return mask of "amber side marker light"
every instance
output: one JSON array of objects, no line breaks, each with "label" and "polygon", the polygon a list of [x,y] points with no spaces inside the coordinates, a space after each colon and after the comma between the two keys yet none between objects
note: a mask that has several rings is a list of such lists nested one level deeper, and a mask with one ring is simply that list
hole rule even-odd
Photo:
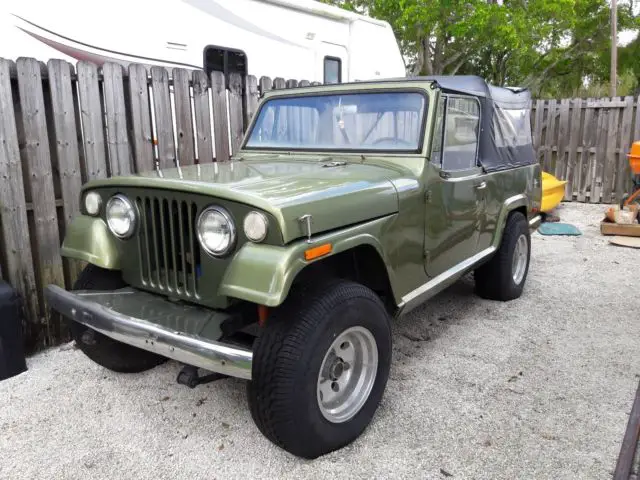
[{"label": "amber side marker light", "polygon": [[332,251],[332,246],[329,242],[328,244],[324,244],[316,247],[311,248],[305,251],[305,260],[309,261],[327,254]]}]

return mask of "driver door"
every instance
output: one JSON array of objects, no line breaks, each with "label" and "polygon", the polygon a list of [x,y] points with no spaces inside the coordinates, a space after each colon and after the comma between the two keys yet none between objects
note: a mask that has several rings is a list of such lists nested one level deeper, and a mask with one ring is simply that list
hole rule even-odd
[{"label": "driver door", "polygon": [[483,172],[478,163],[478,135],[480,124],[480,110],[478,100],[472,96],[444,95],[440,98],[436,114],[436,129],[434,133],[434,145],[426,179],[427,199],[425,213],[425,268],[427,275],[433,278],[448,271],[463,261],[476,254],[480,229],[480,221],[484,205],[484,192],[487,186]]}]

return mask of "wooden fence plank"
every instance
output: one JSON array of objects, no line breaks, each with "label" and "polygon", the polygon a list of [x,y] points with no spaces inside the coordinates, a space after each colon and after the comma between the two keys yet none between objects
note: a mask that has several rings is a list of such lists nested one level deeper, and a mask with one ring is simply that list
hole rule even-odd
[{"label": "wooden fence plank", "polygon": [[569,142],[569,117],[570,99],[562,99],[560,103],[559,112],[559,119],[557,140],[558,150],[554,169],[556,178],[566,179],[567,163],[566,155]]},{"label": "wooden fence plank", "polygon": [[193,118],[191,106],[190,85],[190,79],[191,75],[189,71],[184,69],[173,69],[173,79],[174,91],[175,111],[178,148],[178,161],[180,165],[191,165],[195,163],[195,149],[193,125]]},{"label": "wooden fence plank", "polygon": [[260,94],[262,95],[269,91],[273,89],[273,80],[268,77],[264,77],[264,76],[260,78],[259,86],[260,88]]},{"label": "wooden fence plank", "polygon": [[605,155],[603,162],[603,172],[602,203],[610,203],[612,193],[615,189],[614,184],[617,167],[615,148],[617,147],[620,107],[612,107],[608,109],[608,119],[606,140]]},{"label": "wooden fence plank", "polygon": [[227,116],[227,98],[225,84],[225,77],[222,72],[214,71],[211,74],[211,89],[213,108],[213,119],[215,150],[216,161],[221,162],[229,160],[230,153],[229,140],[229,128]]},{"label": "wooden fence plank", "polygon": [[603,182],[604,164],[606,153],[606,138],[607,134],[606,129],[609,112],[606,108],[599,108],[599,114],[596,135],[596,154],[594,160],[591,165],[591,185],[589,203],[597,203],[601,200]]},{"label": "wooden fence plank", "polygon": [[244,130],[242,87],[242,78],[238,73],[233,73],[230,75],[229,86],[229,109],[231,152],[234,153],[238,150],[241,144]]},{"label": "wooden fence plank", "polygon": [[622,112],[621,131],[617,154],[617,173],[615,181],[615,201],[619,202],[630,186],[630,169],[626,154],[627,154],[633,140],[631,134],[633,125],[632,125],[634,109],[634,98],[628,95],[625,99],[625,107]]},{"label": "wooden fence plank", "polygon": [[586,191],[590,184],[588,180],[589,174],[589,168],[591,155],[589,150],[593,143],[595,132],[595,125],[594,118],[595,108],[585,108],[585,114],[584,118],[582,142],[583,148],[580,155],[579,164],[576,169],[576,173],[578,174],[577,185],[577,200],[581,202],[586,202]]},{"label": "wooden fence plank", "polygon": [[557,102],[553,99],[548,101],[548,109],[546,123],[544,149],[543,169],[551,174],[552,170],[553,158],[553,153],[552,149],[557,140],[555,127],[557,112],[556,108]]},{"label": "wooden fence plank", "polygon": [[259,101],[260,94],[258,86],[258,79],[254,76],[246,76],[245,79],[244,108],[244,130],[246,131],[250,125],[251,121],[257,110]]},{"label": "wooden fence plank", "polygon": [[583,111],[582,106],[582,101],[579,99],[572,99],[572,105],[571,116],[570,137],[568,153],[566,176],[567,184],[566,184],[564,200],[567,201],[572,201],[574,192],[574,180],[576,177],[576,169],[579,164],[579,160],[577,151],[578,147],[578,143],[580,139],[582,115]]},{"label": "wooden fence plank", "polygon": [[259,102],[260,93],[258,85],[258,79],[254,76],[246,76],[245,79],[244,108],[244,126],[245,132],[257,110]]},{"label": "wooden fence plank", "polygon": [[[57,59],[53,59],[48,62],[48,74],[53,126],[52,134],[55,141],[57,157],[57,166],[60,178],[64,223],[67,227],[80,210],[80,203],[79,194],[82,184],[81,169],[78,140],[78,126],[76,122],[74,94],[72,86],[72,65],[65,61]],[[67,270],[67,286],[71,286],[82,268],[82,263],[64,257],[63,262]]]},{"label": "wooden fence plank", "polygon": [[108,176],[106,156],[104,132],[103,117],[98,80],[98,72],[95,64],[80,60],[77,65],[78,83],[82,128],[84,138],[85,174],[87,179],[103,178]]},{"label": "wooden fence plank", "polygon": [[165,68],[155,66],[151,68],[151,78],[153,97],[153,104],[155,116],[157,146],[158,152],[158,164],[161,169],[175,167],[176,163],[176,159],[171,102],[169,86],[169,77],[168,72]]},{"label": "wooden fence plank", "polygon": [[132,171],[132,161],[128,133],[123,80],[123,67],[119,64],[108,62],[102,66],[104,88],[106,119],[107,143],[111,175],[129,175]]},{"label": "wooden fence plank", "polygon": [[58,165],[60,175],[65,224],[69,224],[75,215],[79,214],[79,194],[82,184],[80,161],[79,162],[78,130],[74,113],[75,108],[72,87],[72,65],[65,61],[52,58],[48,63],[49,85],[52,103],[53,131],[57,151]]},{"label": "wooden fence plank", "polygon": [[537,153],[536,157],[539,163],[542,155],[541,144],[543,125],[544,127],[545,100],[540,100],[540,99],[536,101],[535,113],[535,117],[533,135],[533,139],[534,147]]},{"label": "wooden fence plank", "polygon": [[[20,58],[17,62],[17,70],[20,100],[22,112],[22,124],[24,129],[25,143],[23,151],[33,206],[35,230],[36,259],[35,270],[39,277],[39,288],[52,284],[64,287],[65,283],[62,262],[59,249],[60,241],[55,203],[52,167],[45,109],[41,71],[41,64],[33,59]],[[60,324],[54,325],[45,311],[46,333],[45,343],[49,344],[58,335]],[[43,296],[40,303],[44,305]]]},{"label": "wooden fence plank", "polygon": [[196,140],[197,154],[199,163],[208,162],[213,162],[213,142],[211,136],[211,128],[208,83],[206,74],[200,70],[193,71],[193,84],[194,110],[196,130]]},{"label": "wooden fence plank", "polygon": [[25,198],[23,174],[20,156],[10,73],[15,66],[13,62],[0,58],[0,211],[2,242],[6,263],[3,267],[3,276],[19,293],[24,304],[27,321],[25,333],[28,341],[36,334],[35,325],[39,317],[38,296],[33,265]]},{"label": "wooden fence plank", "polygon": [[135,172],[141,172],[148,171],[154,168],[154,157],[152,139],[152,130],[150,112],[150,106],[148,84],[148,75],[145,67],[137,64],[131,64],[128,69],[128,95],[131,124],[134,164]]}]

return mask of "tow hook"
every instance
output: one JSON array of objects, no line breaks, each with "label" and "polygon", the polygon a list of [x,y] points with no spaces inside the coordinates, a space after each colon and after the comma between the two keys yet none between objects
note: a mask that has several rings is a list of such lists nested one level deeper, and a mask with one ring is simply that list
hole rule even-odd
[{"label": "tow hook", "polygon": [[201,376],[199,374],[198,368],[190,365],[185,365],[178,374],[176,382],[187,386],[192,389],[199,385],[222,379],[227,378],[229,376],[218,373],[213,373]]}]

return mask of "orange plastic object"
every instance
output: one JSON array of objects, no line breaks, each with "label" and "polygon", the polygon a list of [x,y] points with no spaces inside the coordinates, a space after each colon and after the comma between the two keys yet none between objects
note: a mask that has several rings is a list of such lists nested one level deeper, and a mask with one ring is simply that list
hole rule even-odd
[{"label": "orange plastic object", "polygon": [[628,154],[629,162],[631,170],[634,175],[640,175],[640,141],[637,141],[632,144],[630,153]]}]

